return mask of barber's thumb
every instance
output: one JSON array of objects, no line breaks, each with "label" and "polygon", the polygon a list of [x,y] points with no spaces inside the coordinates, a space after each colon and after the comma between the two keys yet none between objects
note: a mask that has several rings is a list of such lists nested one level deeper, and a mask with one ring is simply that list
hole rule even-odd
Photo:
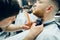
[{"label": "barber's thumb", "polygon": [[33,23],[32,26],[36,26],[36,23]]},{"label": "barber's thumb", "polygon": [[43,28],[45,26],[42,24],[38,27]]}]

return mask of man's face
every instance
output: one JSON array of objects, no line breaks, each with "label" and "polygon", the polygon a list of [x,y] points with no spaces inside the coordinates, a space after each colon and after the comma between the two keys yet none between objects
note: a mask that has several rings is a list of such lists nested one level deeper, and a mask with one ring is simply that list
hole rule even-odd
[{"label": "man's face", "polygon": [[38,17],[42,17],[44,14],[48,4],[47,5],[48,1],[49,0],[37,0],[37,2],[33,5],[32,10],[33,10],[33,14],[37,16]]}]

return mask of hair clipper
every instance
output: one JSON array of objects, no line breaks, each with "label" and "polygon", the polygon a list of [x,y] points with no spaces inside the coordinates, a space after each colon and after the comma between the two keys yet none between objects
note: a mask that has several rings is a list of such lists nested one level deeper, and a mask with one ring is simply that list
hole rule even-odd
[{"label": "hair clipper", "polygon": [[39,25],[41,25],[43,21],[42,19],[37,19],[36,22],[36,26]]}]

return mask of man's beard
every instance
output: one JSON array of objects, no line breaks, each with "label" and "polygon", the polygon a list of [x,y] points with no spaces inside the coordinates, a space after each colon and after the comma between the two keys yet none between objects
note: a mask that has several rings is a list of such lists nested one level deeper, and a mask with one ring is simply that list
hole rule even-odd
[{"label": "man's beard", "polygon": [[34,11],[33,14],[38,17],[41,18],[43,17],[43,13],[39,11]]}]

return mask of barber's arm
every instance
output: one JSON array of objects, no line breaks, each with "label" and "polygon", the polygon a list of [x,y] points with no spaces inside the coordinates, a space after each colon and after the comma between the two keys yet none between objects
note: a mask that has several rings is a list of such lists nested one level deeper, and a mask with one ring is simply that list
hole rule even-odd
[{"label": "barber's arm", "polygon": [[6,27],[4,31],[10,32],[13,31],[19,31],[23,29],[27,30],[28,28],[29,30],[29,27],[24,25],[25,26],[20,27],[22,26],[18,25],[10,24],[10,25]]},{"label": "barber's arm", "polygon": [[31,28],[28,34],[27,35],[23,40],[33,40],[42,32],[43,28],[43,24],[38,26],[34,26],[37,24],[34,23]]},{"label": "barber's arm", "polygon": [[[21,25],[14,25],[14,24],[12,24],[12,21],[10,20],[10,18],[8,18],[2,21],[0,25],[1,25],[1,29],[8,32],[10,32],[10,31],[20,31],[21,29],[29,29],[29,26],[23,25],[22,27]],[[5,24],[3,25],[3,24]],[[9,22],[9,23],[8,22]],[[8,24],[7,23],[8,23]]]}]

